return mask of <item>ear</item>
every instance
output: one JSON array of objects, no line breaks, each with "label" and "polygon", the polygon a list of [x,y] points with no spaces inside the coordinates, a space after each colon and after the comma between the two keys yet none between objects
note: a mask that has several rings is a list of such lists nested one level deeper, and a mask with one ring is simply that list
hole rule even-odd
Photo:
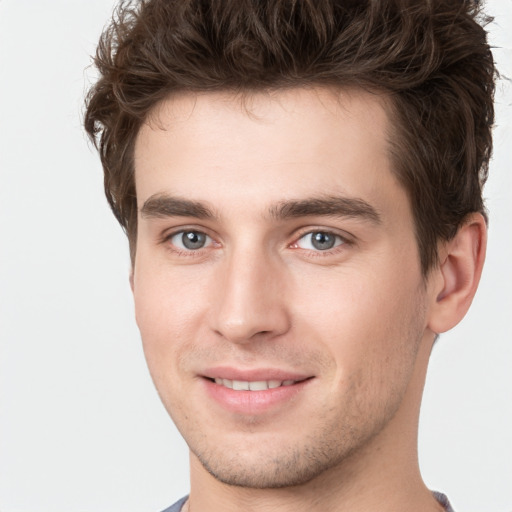
[{"label": "ear", "polygon": [[487,228],[485,220],[480,213],[470,214],[453,239],[443,244],[440,250],[440,265],[432,271],[433,294],[433,303],[430,311],[428,327],[436,334],[449,330],[462,320],[470,306],[478,286],[485,258],[487,238]]}]

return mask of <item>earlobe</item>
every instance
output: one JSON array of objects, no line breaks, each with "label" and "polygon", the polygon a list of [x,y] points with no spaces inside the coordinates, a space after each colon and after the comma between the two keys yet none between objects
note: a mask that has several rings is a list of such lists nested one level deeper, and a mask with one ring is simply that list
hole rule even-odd
[{"label": "earlobe", "polygon": [[477,289],[481,274],[485,257],[487,237],[487,229],[485,220],[481,214],[476,213],[470,215],[459,229],[454,238],[443,245],[439,267],[434,271],[437,275],[434,281],[436,287],[433,291],[434,301],[432,305],[428,326],[434,332],[438,334],[449,330],[462,320],[470,306]]}]

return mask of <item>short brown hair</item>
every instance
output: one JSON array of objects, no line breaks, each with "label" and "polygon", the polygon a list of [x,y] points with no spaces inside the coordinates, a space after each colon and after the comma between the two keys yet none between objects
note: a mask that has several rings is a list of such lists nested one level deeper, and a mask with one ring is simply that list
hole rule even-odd
[{"label": "short brown hair", "polygon": [[142,124],[155,106],[175,92],[224,90],[237,92],[320,85],[361,88],[386,94],[391,100],[392,137],[390,142],[394,168],[411,201],[422,268],[425,275],[437,261],[437,242],[453,237],[470,212],[485,212],[482,196],[492,146],[493,102],[495,70],[484,27],[488,22],[474,1],[450,0],[142,0],[121,2],[110,24],[101,36],[94,61],[101,76],[86,98],[85,128],[99,150],[104,170],[106,196],[115,215],[127,233],[133,262],[137,233],[137,209],[133,159],[135,139]]}]

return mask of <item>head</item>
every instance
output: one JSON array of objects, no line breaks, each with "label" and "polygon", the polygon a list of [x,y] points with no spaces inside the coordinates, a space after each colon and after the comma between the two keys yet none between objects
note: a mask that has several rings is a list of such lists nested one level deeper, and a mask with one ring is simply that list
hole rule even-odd
[{"label": "head", "polygon": [[[103,33],[96,60],[101,76],[88,97],[86,128],[99,147],[104,168],[107,197],[130,240],[136,312],[150,371],[163,401],[201,465],[222,482],[250,487],[283,487],[305,483],[355,457],[360,462],[369,453],[395,456],[413,445],[418,409],[429,352],[436,334],[454,324],[469,306],[483,261],[482,190],[489,157],[494,67],[475,5],[468,2],[229,1],[212,3],[155,0],[122,4],[112,25]],[[362,467],[352,463],[347,478]]]},{"label": "head", "polygon": [[198,1],[148,0],[137,2],[122,2],[111,25],[102,34],[95,61],[101,76],[88,95],[85,122],[86,131],[99,148],[105,175],[106,196],[116,217],[128,235],[132,263],[135,259],[137,238],[137,207],[133,156],[136,138],[143,123],[159,103],[179,92],[229,91],[239,94],[287,88],[321,85],[342,89],[356,88],[388,97],[387,112],[391,120],[390,149],[394,162],[393,171],[406,190],[411,202],[423,274],[438,262],[437,248],[439,240],[450,240],[470,212],[484,212],[482,193],[492,147],[491,130],[493,120],[494,64],[482,24],[488,20],[479,16],[477,3],[472,1],[440,1],[418,2],[397,0],[392,2],[312,1],[276,1],[272,2],[228,1],[210,3]]}]

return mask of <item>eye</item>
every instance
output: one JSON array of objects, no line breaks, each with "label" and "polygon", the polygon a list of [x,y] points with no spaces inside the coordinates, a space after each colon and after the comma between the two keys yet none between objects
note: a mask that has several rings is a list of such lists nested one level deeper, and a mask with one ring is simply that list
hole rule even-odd
[{"label": "eye", "polygon": [[296,242],[296,246],[302,249],[321,251],[326,251],[336,247],[345,243],[341,236],[335,234],[330,232],[320,231],[314,231],[304,235]]},{"label": "eye", "polygon": [[211,244],[212,240],[209,236],[204,233],[197,231],[189,230],[187,231],[181,231],[176,233],[172,235],[169,239],[172,244],[179,249],[186,251],[193,251],[201,249]]}]

